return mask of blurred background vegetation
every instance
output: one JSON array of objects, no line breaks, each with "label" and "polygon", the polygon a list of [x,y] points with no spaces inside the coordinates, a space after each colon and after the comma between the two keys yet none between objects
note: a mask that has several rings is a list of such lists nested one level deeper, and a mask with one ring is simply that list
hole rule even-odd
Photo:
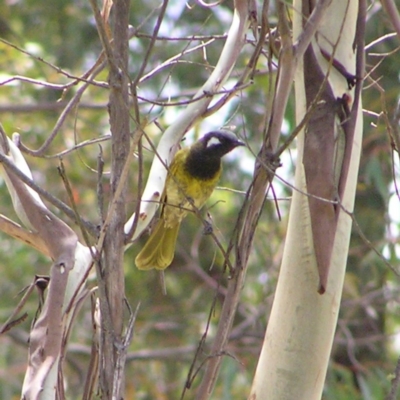
[{"label": "blurred background vegetation", "polygon": [[[368,14],[366,44],[381,39],[368,48],[366,81],[363,95],[364,117],[364,139],[355,215],[359,227],[353,230],[341,311],[324,398],[331,400],[383,399],[388,390],[400,348],[399,279],[384,261],[398,269],[400,212],[396,181],[399,171],[398,153],[394,150],[388,122],[395,119],[399,89],[399,38],[389,35],[391,28],[378,2],[371,2]],[[180,399],[184,386],[196,387],[198,381],[195,376],[207,354],[202,354],[191,369],[197,347],[209,323],[206,347],[215,332],[227,275],[221,272],[221,255],[210,238],[203,235],[202,226],[195,217],[189,216],[182,225],[174,264],[165,273],[167,296],[163,295],[159,278],[155,272],[139,272],[134,265],[134,258],[144,240],[134,243],[125,257],[127,299],[133,307],[140,306],[127,366],[127,399]],[[80,85],[63,90],[62,86],[72,81],[68,76],[78,77],[91,68],[102,51],[89,2],[80,0],[61,0],[54,2],[39,0],[5,0],[0,6],[0,121],[8,134],[18,131],[24,144],[33,149],[39,148],[50,134],[66,105]],[[224,37],[232,17],[232,4],[226,1],[214,8],[203,8],[196,3],[173,0],[169,4],[157,40],[138,90],[141,117],[149,123],[145,131],[155,143],[189,98],[208,77],[220,54]],[[266,326],[278,275],[292,188],[277,178],[274,185],[277,202],[269,194],[257,231],[247,276],[229,346],[229,356],[225,358],[214,396],[219,399],[245,398],[249,390]],[[25,155],[37,183],[66,202],[70,202],[57,170],[61,156],[73,188],[73,196],[81,214],[98,224],[97,197],[97,159],[101,147],[108,171],[110,153],[107,105],[109,92],[100,85],[89,85],[79,104],[65,119],[56,138],[41,158]],[[274,57],[267,57],[270,51],[267,42],[253,84],[245,89],[216,114],[196,126],[187,136],[185,146],[209,129],[230,126],[249,145],[225,158],[223,177],[206,210],[222,243],[228,243],[238,209],[251,180],[254,157],[258,150],[265,116],[274,82]],[[21,290],[32,282],[35,275],[47,275],[51,261],[5,234],[0,234],[0,321],[6,321],[21,296]],[[28,319],[0,338],[0,399],[18,399],[26,366],[28,333],[38,305],[38,296],[32,296],[26,307]],[[72,334],[66,363],[68,399],[78,398],[87,371],[92,334],[89,303],[83,306]],[[130,20],[136,32],[130,42],[130,77],[135,80],[148,47],[158,13],[159,1],[132,2]],[[291,184],[297,150],[294,146],[281,157],[282,165],[277,174]],[[17,221],[5,184],[0,181],[0,212]],[[130,195],[127,210],[132,213],[137,199],[138,165],[136,160],[132,166]],[[233,75],[238,77],[253,49],[250,33],[248,42]],[[292,100],[287,111],[284,137],[295,127]],[[78,143],[97,138],[105,140],[61,155]],[[145,178],[154,153],[145,145]],[[274,1],[271,1],[269,19],[271,30],[275,27]],[[107,81],[107,71],[102,71],[96,81]],[[108,177],[105,173],[103,183],[107,195]],[[68,218],[49,207],[68,223]],[[193,398],[188,388],[185,398]]]}]

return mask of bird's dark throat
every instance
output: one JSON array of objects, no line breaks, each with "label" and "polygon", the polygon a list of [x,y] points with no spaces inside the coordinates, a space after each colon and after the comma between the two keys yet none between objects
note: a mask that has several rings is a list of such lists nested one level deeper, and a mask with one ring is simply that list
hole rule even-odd
[{"label": "bird's dark throat", "polygon": [[220,170],[221,166],[221,157],[214,154],[208,154],[211,153],[202,149],[197,151],[193,149],[189,154],[185,163],[185,168],[188,174],[195,178],[202,180],[208,180],[214,178]]}]

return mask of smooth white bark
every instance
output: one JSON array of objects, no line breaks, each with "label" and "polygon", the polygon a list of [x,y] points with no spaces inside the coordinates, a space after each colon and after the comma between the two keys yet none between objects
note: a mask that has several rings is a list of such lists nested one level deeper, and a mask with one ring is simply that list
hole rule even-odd
[{"label": "smooth white bark", "polygon": [[[296,165],[295,186],[301,191],[294,191],[291,206],[287,236],[280,274],[273,305],[261,353],[249,399],[288,400],[314,400],[321,398],[338,316],[348,251],[351,229],[351,218],[345,211],[340,211],[329,275],[327,290],[322,296],[317,293],[319,279],[313,244],[304,170],[302,162],[304,136],[302,133],[298,139],[298,157]],[[352,74],[355,70],[355,54],[352,49],[359,1],[352,0],[348,3],[341,0],[333,0],[326,18],[319,29],[318,44],[331,54],[335,51],[335,57]],[[362,128],[362,117],[360,104],[349,173],[342,203],[346,210],[352,211],[354,202],[361,148]],[[306,111],[302,67],[301,62],[295,80],[297,122],[301,121]],[[337,97],[341,96],[348,91],[344,77],[335,71],[329,74],[329,81]],[[295,11],[295,38],[301,33],[300,11]],[[329,68],[327,61],[318,57],[326,72]],[[295,2],[295,10],[301,10],[301,0]],[[314,49],[317,53],[320,49],[314,39]],[[331,45],[336,43],[340,37],[338,46],[334,51]]]}]

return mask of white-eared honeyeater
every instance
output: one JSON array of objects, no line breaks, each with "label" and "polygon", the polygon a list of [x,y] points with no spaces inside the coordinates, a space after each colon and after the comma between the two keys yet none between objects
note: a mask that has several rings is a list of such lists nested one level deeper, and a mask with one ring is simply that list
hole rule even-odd
[{"label": "white-eared honeyeater", "polygon": [[138,269],[145,270],[154,269],[163,270],[171,264],[174,257],[175,247],[181,221],[189,211],[193,211],[193,204],[196,209],[200,209],[211,195],[218,182],[222,171],[221,158],[236,147],[245,145],[231,133],[224,131],[212,131],[205,135],[191,146],[178,151],[173,159],[169,168],[162,200],[162,207],[159,220],[143,248],[137,256],[135,261]]}]

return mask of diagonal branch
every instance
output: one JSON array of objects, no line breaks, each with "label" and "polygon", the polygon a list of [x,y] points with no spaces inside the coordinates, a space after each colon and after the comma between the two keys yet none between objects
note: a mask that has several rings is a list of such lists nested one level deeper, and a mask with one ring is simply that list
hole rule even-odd
[{"label": "diagonal branch", "polygon": [[[159,201],[164,187],[167,171],[164,164],[168,165],[173,157],[177,149],[177,145],[183,136],[192,126],[205,112],[213,97],[213,94],[220,89],[230,74],[245,42],[245,34],[249,26],[250,17],[248,13],[256,7],[249,7],[254,2],[251,0],[237,0],[235,3],[235,9],[231,27],[228,34],[226,42],[218,62],[214,70],[209,78],[198,92],[193,96],[195,101],[189,104],[172,125],[168,127],[161,138],[157,148],[158,156],[154,157],[147,184],[142,197],[137,228],[131,240],[135,240],[149,224],[159,206]],[[135,217],[133,214],[125,225],[125,232],[130,233]]]}]

